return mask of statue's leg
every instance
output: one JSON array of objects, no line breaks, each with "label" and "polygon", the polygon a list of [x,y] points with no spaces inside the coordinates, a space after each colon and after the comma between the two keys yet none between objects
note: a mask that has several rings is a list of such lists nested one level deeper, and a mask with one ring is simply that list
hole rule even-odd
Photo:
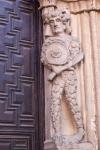
[{"label": "statue's leg", "polygon": [[62,76],[58,76],[53,80],[52,84],[51,95],[51,118],[53,127],[55,134],[55,135],[60,134],[61,130],[61,103],[62,97],[64,86],[64,82],[61,77]]},{"label": "statue's leg", "polygon": [[77,136],[72,136],[75,137],[73,140],[80,141],[83,139],[84,133],[83,121],[81,112],[79,106],[77,102],[77,79],[76,75],[74,71],[69,71],[71,72],[68,72],[65,86],[65,90],[66,100],[68,103],[70,107],[70,109],[73,115],[75,123],[76,123],[77,131],[78,131],[76,135]]}]

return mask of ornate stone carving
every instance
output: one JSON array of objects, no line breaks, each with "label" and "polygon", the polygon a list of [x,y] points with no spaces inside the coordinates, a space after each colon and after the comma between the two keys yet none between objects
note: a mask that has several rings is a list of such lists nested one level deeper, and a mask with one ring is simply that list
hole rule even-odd
[{"label": "ornate stone carving", "polygon": [[[52,85],[51,92],[51,119],[54,132],[52,139],[53,139],[58,149],[59,150],[93,150],[95,149],[91,143],[84,141],[84,136],[85,134],[83,121],[80,108],[79,107],[77,101],[77,79],[76,74],[75,67],[79,62],[83,60],[84,56],[83,52],[80,49],[80,44],[78,40],[74,37],[71,34],[71,20],[70,13],[69,9],[60,9],[56,8],[51,12],[49,12],[46,16],[46,20],[48,20],[48,22],[51,28],[53,35],[52,37],[49,37],[44,41],[42,49],[41,58],[42,63],[50,70],[52,71],[48,78],[50,81]],[[65,95],[65,102],[69,105],[71,113],[73,117],[73,121],[75,122],[77,130],[77,133],[69,136],[63,135],[61,129],[61,103],[63,95]]]},{"label": "ornate stone carving", "polygon": [[63,65],[68,62],[69,50],[65,50],[67,49],[65,42],[64,42],[60,39],[58,39],[53,37],[48,39],[47,39],[44,44],[43,47],[43,53],[42,57],[45,61],[47,64],[56,65]]}]

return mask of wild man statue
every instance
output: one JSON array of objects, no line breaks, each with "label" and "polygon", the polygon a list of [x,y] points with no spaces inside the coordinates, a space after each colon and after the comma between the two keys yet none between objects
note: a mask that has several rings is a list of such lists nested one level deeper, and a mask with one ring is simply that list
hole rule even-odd
[{"label": "wild man statue", "polygon": [[[46,20],[50,26],[53,34],[53,36],[49,37],[45,40],[42,48],[41,59],[42,63],[49,69],[52,71],[48,78],[52,85],[51,90],[51,115],[52,125],[54,130],[54,134],[53,138],[59,150],[61,150],[59,147],[64,144],[68,145],[73,144],[79,143],[83,139],[84,135],[84,130],[82,117],[80,108],[79,107],[77,101],[77,80],[76,73],[75,68],[76,70],[76,65],[82,61],[84,57],[83,53],[80,49],[80,44],[78,40],[71,35],[71,17],[69,9],[61,9],[56,8],[46,16]],[[65,93],[65,100],[67,104],[69,104],[70,109],[72,114],[73,115],[77,130],[77,133],[73,135],[69,136],[63,135],[61,131],[61,104],[62,98]]]}]

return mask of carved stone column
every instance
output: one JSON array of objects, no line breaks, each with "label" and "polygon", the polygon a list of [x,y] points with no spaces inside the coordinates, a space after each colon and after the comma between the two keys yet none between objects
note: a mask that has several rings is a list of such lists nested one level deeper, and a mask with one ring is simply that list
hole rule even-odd
[{"label": "carved stone column", "polygon": [[[41,60],[44,64],[45,68],[45,102],[46,106],[45,111],[45,115],[46,139],[44,143],[44,149],[47,150],[98,150],[98,145],[96,121],[96,100],[94,96],[95,91],[93,91],[94,83],[93,69],[92,62],[93,61],[91,57],[92,53],[92,46],[90,34],[89,19],[88,13],[90,13],[91,19],[95,18],[96,1],[90,0],[83,1],[75,0],[62,0],[64,1],[56,0],[44,0],[40,2],[40,9],[42,9],[42,13],[44,25],[44,43],[42,49]],[[55,105],[52,106],[52,102],[56,103],[58,99],[61,103],[57,104],[62,107],[58,109]],[[58,31],[54,31],[59,26],[57,22],[61,22],[61,28],[64,31],[59,31],[60,29],[57,29]],[[60,118],[58,118],[58,124],[56,120],[58,116],[56,117],[57,109],[59,110]],[[85,54],[85,58],[84,62],[82,61],[83,57],[82,50]],[[94,39],[96,31],[92,30],[93,32],[92,38]],[[68,85],[64,86],[65,83],[69,82],[69,80],[72,87]],[[96,44],[93,40],[94,45],[93,48],[96,49]],[[75,98],[73,104],[72,103],[71,97]],[[63,34],[61,33],[59,37],[58,32],[63,32]],[[77,39],[78,38],[81,42],[81,46]],[[92,24],[93,29],[95,29],[95,25]],[[61,91],[57,90],[58,87],[60,87]],[[66,16],[67,13],[67,17],[66,21],[64,20]],[[70,56],[69,51],[73,54]],[[67,96],[67,104],[65,100]],[[51,107],[54,107],[52,112]],[[51,70],[54,71],[50,74]],[[86,28],[87,32],[84,32]],[[74,81],[71,81],[73,77]],[[64,87],[64,93],[62,92]],[[98,64],[93,63],[97,66]],[[48,81],[48,76],[49,78],[50,81]],[[86,7],[88,3],[88,8]],[[56,20],[58,16],[58,21]],[[73,68],[75,72],[74,75]],[[74,108],[77,106],[79,108]],[[55,118],[51,119],[53,116]],[[58,133],[57,135],[53,133]],[[71,13],[71,18],[70,15],[70,11]],[[77,37],[76,39],[73,36]],[[99,10],[99,8],[96,9]],[[68,60],[68,62],[65,61]],[[59,84],[59,86],[56,85]]]}]

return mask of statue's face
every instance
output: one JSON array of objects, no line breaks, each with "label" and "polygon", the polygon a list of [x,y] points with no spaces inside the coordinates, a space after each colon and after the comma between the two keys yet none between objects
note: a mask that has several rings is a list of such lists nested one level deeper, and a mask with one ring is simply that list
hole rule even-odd
[{"label": "statue's face", "polygon": [[58,16],[56,17],[52,17],[50,20],[50,25],[53,33],[56,34],[64,33],[65,29],[65,26],[62,21],[60,17]]}]

